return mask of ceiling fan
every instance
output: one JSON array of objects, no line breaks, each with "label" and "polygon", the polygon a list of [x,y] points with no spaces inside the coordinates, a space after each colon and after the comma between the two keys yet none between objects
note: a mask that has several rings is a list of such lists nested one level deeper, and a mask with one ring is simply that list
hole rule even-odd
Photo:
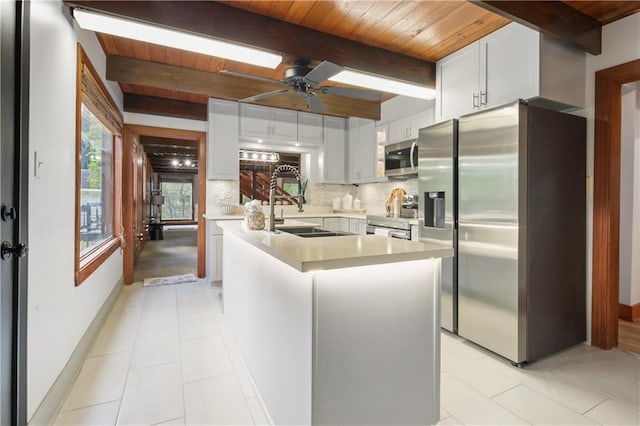
[{"label": "ceiling fan", "polygon": [[239,100],[239,102],[253,102],[276,95],[292,92],[302,97],[305,101],[308,108],[317,113],[325,112],[325,106],[315,93],[356,98],[373,101],[379,101],[382,96],[382,92],[370,90],[332,86],[318,86],[323,82],[345,69],[341,66],[325,60],[314,68],[310,68],[308,59],[297,59],[293,65],[285,70],[283,80],[278,80],[242,73],[226,70],[221,71],[221,73],[264,81],[290,87],[256,95]]}]

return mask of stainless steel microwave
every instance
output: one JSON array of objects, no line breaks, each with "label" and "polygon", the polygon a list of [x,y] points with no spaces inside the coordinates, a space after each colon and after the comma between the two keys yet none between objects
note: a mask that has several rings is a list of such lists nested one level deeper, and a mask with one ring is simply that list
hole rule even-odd
[{"label": "stainless steel microwave", "polygon": [[391,144],[390,144],[385,147],[385,176],[390,177],[400,177],[407,178],[417,176],[418,166],[418,151],[417,140],[410,140]]}]

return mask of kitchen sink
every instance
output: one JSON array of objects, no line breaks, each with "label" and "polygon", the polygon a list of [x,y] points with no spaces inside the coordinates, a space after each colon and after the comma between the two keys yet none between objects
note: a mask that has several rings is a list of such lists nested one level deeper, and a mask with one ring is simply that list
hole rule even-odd
[{"label": "kitchen sink", "polygon": [[295,234],[300,233],[306,233],[319,232],[317,231],[324,232],[329,232],[318,227],[316,226],[300,226],[296,227],[292,226],[288,227],[286,226],[278,227],[277,225],[277,231],[278,231]]},{"label": "kitchen sink", "polygon": [[345,236],[350,235],[353,235],[349,233],[343,232],[326,230],[321,228],[299,227],[290,227],[286,228],[279,228],[278,231],[283,232],[289,233],[303,238],[318,237]]}]

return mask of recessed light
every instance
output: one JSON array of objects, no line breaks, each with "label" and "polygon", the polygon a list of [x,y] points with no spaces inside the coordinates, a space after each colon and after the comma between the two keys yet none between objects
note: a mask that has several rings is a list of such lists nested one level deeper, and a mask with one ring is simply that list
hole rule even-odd
[{"label": "recessed light", "polygon": [[269,68],[276,68],[282,61],[281,55],[271,52],[225,41],[175,30],[118,17],[88,11],[76,8],[73,12],[74,17],[80,27],[84,29],[170,47],[233,60]]},{"label": "recessed light", "polygon": [[345,70],[329,78],[329,80],[382,91],[392,93],[418,98],[427,99],[435,99],[435,90],[431,88],[376,75],[353,71],[349,70]]}]

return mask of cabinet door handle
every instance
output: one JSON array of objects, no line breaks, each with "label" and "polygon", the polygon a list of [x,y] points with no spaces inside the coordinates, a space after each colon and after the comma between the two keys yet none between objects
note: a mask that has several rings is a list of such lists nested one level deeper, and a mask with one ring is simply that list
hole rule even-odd
[{"label": "cabinet door handle", "polygon": [[474,92],[472,95],[472,102],[474,110],[479,108],[479,96],[478,94]]},{"label": "cabinet door handle", "polygon": [[487,104],[487,92],[485,91],[480,91],[480,105],[482,106],[486,106]]}]

